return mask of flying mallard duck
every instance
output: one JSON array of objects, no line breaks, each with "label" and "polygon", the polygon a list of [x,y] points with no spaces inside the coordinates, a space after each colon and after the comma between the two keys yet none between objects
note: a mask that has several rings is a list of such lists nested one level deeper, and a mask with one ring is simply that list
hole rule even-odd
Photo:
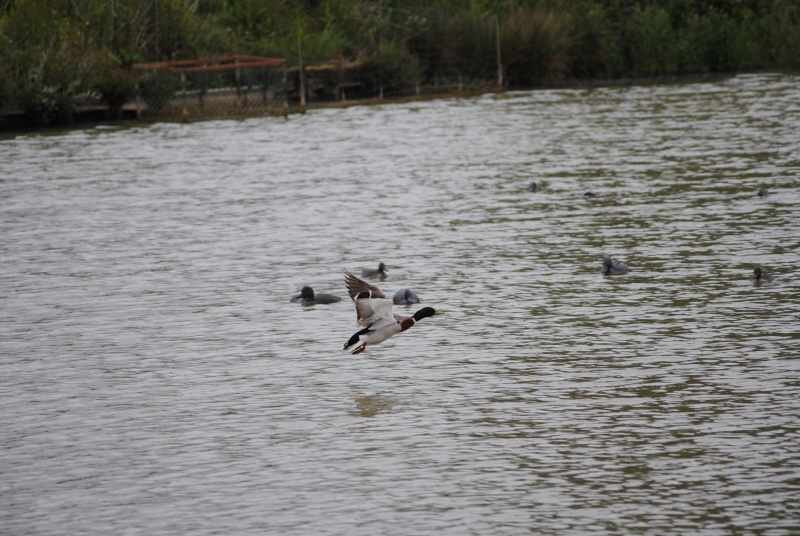
[{"label": "flying mallard duck", "polygon": [[754,269],[754,276],[751,280],[753,284],[757,286],[763,284],[768,284],[773,281],[773,277],[771,274],[763,273],[761,266],[756,266]]},{"label": "flying mallard duck", "polygon": [[326,304],[334,303],[339,301],[343,298],[328,294],[315,294],[313,290],[310,286],[304,286],[301,290],[301,294],[292,298],[290,302],[300,302],[305,305]]},{"label": "flying mallard duck", "polygon": [[361,274],[363,277],[367,277],[372,278],[378,277],[382,279],[385,278],[388,272],[384,263],[380,262],[377,269],[373,269],[367,268],[362,269]]},{"label": "flying mallard duck", "polygon": [[626,264],[614,261],[611,257],[606,257],[603,262],[602,275],[620,275],[628,273],[630,270]]},{"label": "flying mallard duck", "polygon": [[349,272],[345,272],[345,279],[349,295],[355,303],[357,315],[357,325],[363,329],[354,334],[344,345],[343,350],[355,355],[364,352],[368,345],[376,345],[410,328],[421,319],[445,313],[429,307],[425,307],[415,312],[412,317],[395,316],[392,312],[393,301],[385,297],[382,291],[377,287],[366,283]]}]

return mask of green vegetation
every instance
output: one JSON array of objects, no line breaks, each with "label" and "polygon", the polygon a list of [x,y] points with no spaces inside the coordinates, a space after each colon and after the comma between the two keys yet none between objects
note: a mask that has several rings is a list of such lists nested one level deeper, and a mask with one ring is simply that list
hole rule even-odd
[{"label": "green vegetation", "polygon": [[[87,99],[103,99],[113,116],[135,92],[136,76],[129,70],[132,63],[238,54],[286,58],[296,65],[300,39],[305,64],[344,60],[370,66],[383,87],[412,87],[416,84],[436,84],[443,80],[494,80],[497,76],[497,27],[506,86],[531,86],[581,79],[606,79],[749,70],[771,68],[800,69],[800,2],[791,0],[240,0],[0,0],[0,108],[20,108],[39,124],[67,121]],[[151,92],[169,91],[162,80],[150,79],[145,84]]]}]

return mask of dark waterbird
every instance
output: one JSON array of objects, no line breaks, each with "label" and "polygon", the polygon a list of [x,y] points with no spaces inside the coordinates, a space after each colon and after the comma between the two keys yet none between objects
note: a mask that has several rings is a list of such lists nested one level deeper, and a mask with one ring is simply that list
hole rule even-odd
[{"label": "dark waterbird", "polygon": [[292,298],[290,302],[300,302],[305,305],[326,304],[334,303],[339,301],[343,298],[328,294],[315,294],[313,290],[310,286],[304,286],[301,290],[301,294]]},{"label": "dark waterbird", "polygon": [[374,278],[385,278],[388,272],[384,263],[380,262],[377,269],[366,268],[362,269],[361,274],[363,277]]},{"label": "dark waterbird", "polygon": [[346,271],[345,278],[349,296],[354,300],[357,316],[357,325],[362,329],[353,334],[344,345],[343,350],[352,354],[358,354],[364,352],[367,346],[379,344],[397,334],[407,330],[416,324],[420,320],[445,313],[430,307],[425,307],[417,311],[410,317],[395,316],[392,311],[393,302],[385,297],[384,293],[377,287],[369,284]]},{"label": "dark waterbird", "polygon": [[754,275],[751,279],[752,283],[756,285],[768,284],[772,282],[774,278],[771,274],[765,273],[762,270],[761,266],[756,266],[754,269]]},{"label": "dark waterbird", "polygon": [[412,290],[408,288],[404,288],[399,290],[394,294],[393,299],[393,303],[397,305],[408,305],[421,303],[420,302],[418,295]]},{"label": "dark waterbird", "polygon": [[626,264],[619,262],[615,261],[610,257],[607,256],[603,262],[602,275],[622,275],[627,273],[631,270],[629,268]]},{"label": "dark waterbird", "polygon": [[760,197],[765,197],[769,196],[769,191],[767,188],[763,188],[759,190],[757,195]]},{"label": "dark waterbird", "polygon": [[534,192],[538,192],[542,191],[542,189],[541,185],[540,185],[534,181],[527,187],[528,192],[529,191]]}]

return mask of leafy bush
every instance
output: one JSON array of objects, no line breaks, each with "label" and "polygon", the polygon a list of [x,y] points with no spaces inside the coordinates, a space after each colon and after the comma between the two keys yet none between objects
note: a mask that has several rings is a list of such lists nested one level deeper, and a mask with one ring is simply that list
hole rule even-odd
[{"label": "leafy bush", "polygon": [[621,52],[620,40],[613,28],[606,12],[590,2],[581,2],[576,4],[570,14],[570,23],[569,72],[571,77],[578,78],[612,77],[624,72],[624,59]]},{"label": "leafy bush", "polygon": [[51,46],[44,49],[34,49],[27,57],[27,69],[22,69],[26,74],[19,82],[16,101],[35,124],[44,125],[55,123],[69,123],[80,105],[95,97],[89,82],[96,58],[94,54],[86,54],[72,42],[64,41],[60,43],[51,42]]},{"label": "leafy bush", "polygon": [[60,4],[66,4],[55,0],[40,0],[38,1],[25,1],[9,2],[13,6],[3,15],[0,26],[0,31],[17,50],[22,51],[31,49],[52,41],[53,38],[61,33],[65,18],[65,14],[60,8]]},{"label": "leafy bush", "polygon": [[570,64],[569,49],[573,42],[570,32],[570,22],[568,16],[563,12],[540,7],[519,9],[505,24],[502,34],[502,59],[510,82],[520,85],[534,85],[563,79],[568,73]]},{"label": "leafy bush", "polygon": [[497,47],[496,42],[497,38],[494,18],[470,15],[458,17],[455,21],[456,31],[458,35],[455,44],[456,64],[459,74],[470,79],[491,80],[497,76]]},{"label": "leafy bush", "polygon": [[[406,16],[401,22],[393,23],[395,38],[394,42],[399,46],[404,46],[424,69],[424,82],[429,84],[452,83],[456,81],[491,80],[495,78],[497,73],[497,56],[495,19],[484,14],[465,12],[446,5],[434,5],[426,9]],[[381,46],[385,48],[385,41]]]},{"label": "leafy bush", "polygon": [[45,126],[50,124],[57,115],[57,100],[58,87],[46,84],[45,77],[42,67],[38,66],[30,70],[20,84],[18,102],[22,109],[35,125]]},{"label": "leafy bush", "polygon": [[[330,58],[337,56],[339,52],[345,49],[347,40],[346,36],[334,31],[325,30],[321,32],[304,35],[302,41],[302,50],[303,56],[311,61],[319,63],[327,61]],[[296,52],[296,40],[293,46]]]},{"label": "leafy bush", "polygon": [[648,4],[643,6],[637,5],[628,21],[625,34],[625,38],[630,59],[630,65],[634,74],[642,76],[657,76],[675,73],[678,67],[678,60],[676,52],[676,35],[673,29],[669,13],[662,6]]},{"label": "leafy bush", "polygon": [[374,63],[376,70],[380,77],[380,82],[383,86],[385,90],[391,90],[396,91],[400,89],[413,87],[419,82],[421,75],[421,70],[418,63],[415,58],[411,56],[405,48],[391,43],[387,43],[381,47],[381,53],[379,58],[375,58]]},{"label": "leafy bush", "polygon": [[177,76],[171,73],[160,71],[156,71],[144,75],[140,80],[140,89],[142,97],[151,109],[156,112],[162,109],[174,95],[181,85]]},{"label": "leafy bush", "polygon": [[[9,54],[0,54],[0,111],[9,107],[13,100],[14,94],[14,86],[15,76],[13,62]],[[6,48],[7,44],[2,42],[2,37],[0,37],[0,49]]]},{"label": "leafy bush", "polygon": [[136,95],[136,78],[133,73],[119,65],[117,60],[108,53],[97,61],[93,75],[92,86],[99,92],[103,99],[108,104],[110,117],[119,118],[122,106]]},{"label": "leafy bush", "polygon": [[800,5],[794,0],[775,0],[772,5],[772,9],[759,20],[755,21],[756,33],[759,37],[761,55],[760,62],[766,66],[796,69],[800,68]]}]

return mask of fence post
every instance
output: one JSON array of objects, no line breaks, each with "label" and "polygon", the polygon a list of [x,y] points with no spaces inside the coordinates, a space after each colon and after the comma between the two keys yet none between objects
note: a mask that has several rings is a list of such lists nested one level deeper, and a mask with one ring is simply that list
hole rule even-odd
[{"label": "fence post", "polygon": [[271,102],[274,100],[272,96],[272,92],[269,86],[269,82],[271,77],[270,69],[267,67],[260,67],[260,78],[262,81],[261,87],[262,101],[262,105],[266,106],[268,113],[271,107]]},{"label": "fence post", "polygon": [[137,72],[136,91],[136,119],[140,120],[142,115],[141,86],[141,72]]},{"label": "fence post", "polygon": [[497,69],[497,84],[499,88],[503,88],[503,73],[501,59],[500,33],[498,17],[494,17],[494,22],[496,38]]},{"label": "fence post", "polygon": [[344,87],[344,76],[343,59],[341,54],[339,54],[336,59],[337,63],[337,85],[336,89],[335,100],[343,102],[346,101],[346,97]]},{"label": "fence post", "polygon": [[301,44],[301,38],[298,32],[297,44],[298,48],[298,61],[299,65],[298,72],[299,82],[300,104],[301,108],[305,111],[306,103],[305,85],[304,74],[304,67],[302,55]]},{"label": "fence post", "polygon": [[284,118],[288,118],[289,107],[289,103],[287,87],[287,74],[286,63],[283,63],[281,73],[281,86],[283,89],[283,114]]},{"label": "fence post", "polygon": [[188,109],[188,103],[187,88],[185,72],[181,71],[180,78],[182,86],[182,116],[185,121],[189,114]]}]

